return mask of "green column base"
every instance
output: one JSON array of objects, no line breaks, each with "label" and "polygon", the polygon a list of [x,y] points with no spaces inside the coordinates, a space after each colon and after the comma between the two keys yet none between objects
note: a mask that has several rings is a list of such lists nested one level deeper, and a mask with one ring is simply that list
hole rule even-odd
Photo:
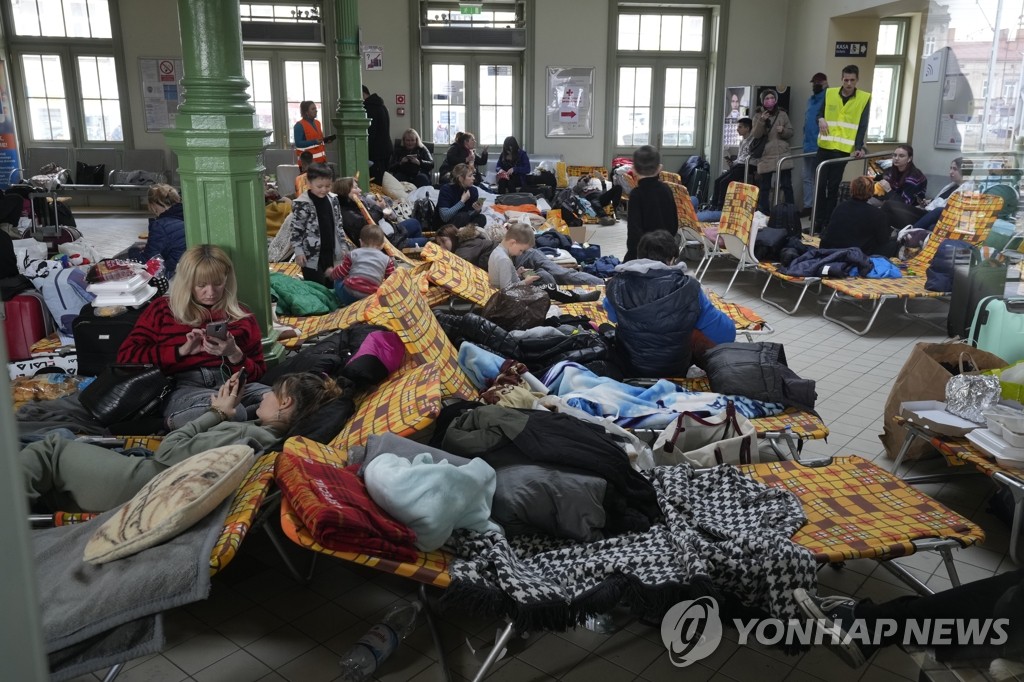
[{"label": "green column base", "polygon": [[265,362],[268,368],[276,366],[283,361],[288,352],[286,348],[280,344],[277,340],[279,333],[277,329],[271,329],[270,334],[261,340]]}]

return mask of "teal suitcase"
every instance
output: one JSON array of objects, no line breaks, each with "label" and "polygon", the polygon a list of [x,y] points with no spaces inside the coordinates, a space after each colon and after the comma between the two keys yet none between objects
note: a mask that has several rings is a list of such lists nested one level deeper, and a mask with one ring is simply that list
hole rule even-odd
[{"label": "teal suitcase", "polygon": [[980,301],[971,326],[969,341],[971,345],[994,354],[1011,364],[1024,360],[1024,297],[988,296]]}]

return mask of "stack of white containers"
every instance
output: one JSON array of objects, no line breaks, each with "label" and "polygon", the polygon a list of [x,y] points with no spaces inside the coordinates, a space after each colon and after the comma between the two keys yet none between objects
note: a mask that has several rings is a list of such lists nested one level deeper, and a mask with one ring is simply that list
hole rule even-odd
[{"label": "stack of white containers", "polygon": [[120,306],[132,307],[140,305],[148,301],[157,293],[157,289],[148,284],[148,278],[140,274],[135,274],[129,279],[91,284],[87,286],[87,291],[95,295],[96,299],[91,303],[95,307]]}]

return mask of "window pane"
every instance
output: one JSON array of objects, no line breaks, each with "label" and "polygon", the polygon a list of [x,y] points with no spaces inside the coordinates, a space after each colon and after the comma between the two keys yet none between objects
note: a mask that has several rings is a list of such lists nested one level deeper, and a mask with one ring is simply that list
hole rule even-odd
[{"label": "window pane", "polygon": [[895,88],[898,82],[899,66],[890,66],[876,65],[874,75],[868,136],[873,139],[892,139],[895,122],[895,107],[896,103]]},{"label": "window pane", "polygon": [[513,66],[507,65],[481,65],[478,70],[479,88],[479,110],[480,130],[476,133],[479,144],[484,145],[501,144],[505,137],[513,134]]},{"label": "window pane", "polygon": [[271,131],[270,143],[274,142],[274,131],[272,97],[270,78],[270,60],[256,60],[246,59],[244,63],[245,76],[249,84],[247,91],[255,108],[256,126]]},{"label": "window pane", "polygon": [[649,128],[652,69],[648,67],[620,67],[619,72],[619,82],[618,105],[616,115],[616,136],[617,144],[627,146],[635,146],[649,143]]},{"label": "window pane", "polygon": [[664,102],[661,147],[688,147],[694,145],[697,95],[697,82],[698,70],[694,68],[667,68],[665,72]]},{"label": "window pane", "polygon": [[22,64],[26,79],[26,94],[29,104],[32,138],[38,140],[70,140],[70,130],[64,93],[61,64],[58,55],[36,55],[26,54],[21,57]]},{"label": "window pane", "polygon": [[703,51],[704,27],[704,17],[697,15],[686,15],[683,21],[683,49],[690,51]]},{"label": "window pane", "polygon": [[661,27],[660,43],[657,49],[665,51],[679,51],[682,46],[682,21],[683,17],[678,15],[668,15],[663,17],[662,16]]},{"label": "window pane", "polygon": [[42,59],[44,55],[27,55],[22,55],[22,64],[24,73],[26,94],[27,97],[45,97],[46,93],[44,74],[42,64]]},{"label": "window pane", "polygon": [[14,30],[16,35],[23,36],[40,36],[40,24],[35,0],[12,0],[12,10],[14,22]]},{"label": "window pane", "polygon": [[96,58],[92,57],[78,56],[78,68],[81,94],[83,98],[90,99],[98,99],[100,96],[100,83],[97,71]]},{"label": "window pane", "polygon": [[64,34],[70,37],[81,37],[86,38],[91,37],[91,33],[88,8],[83,0],[63,0],[64,18]]},{"label": "window pane", "polygon": [[640,49],[656,50],[660,40],[660,23],[661,17],[657,15],[642,15],[640,21]]},{"label": "window pane", "polygon": [[617,46],[619,50],[639,50],[640,15],[627,14],[619,16],[618,41]]},{"label": "window pane", "polygon": [[898,55],[903,53],[901,42],[901,23],[891,23],[881,22],[879,28],[877,55]]},{"label": "window pane", "polygon": [[432,64],[431,69],[431,94],[433,130],[431,138],[435,143],[450,143],[456,132],[464,130],[466,125],[465,110],[465,87],[466,75],[465,66],[461,64]]},{"label": "window pane", "polygon": [[64,97],[64,88],[60,58],[56,55],[42,55],[41,58],[46,91],[48,96],[53,97]]},{"label": "window pane", "polygon": [[[284,62],[285,80],[285,86],[289,118],[292,122],[297,121],[301,116],[299,104],[303,101],[310,100],[316,103],[318,110],[322,110],[321,98],[320,61],[292,61],[288,60]],[[325,121],[322,112],[318,117],[321,122]]]},{"label": "window pane", "polygon": [[123,139],[119,101],[117,97],[116,75],[114,71],[114,61],[112,57],[79,56],[77,60],[79,79],[79,86],[82,96],[85,134],[88,141],[119,141]]},{"label": "window pane", "polygon": [[110,23],[109,7],[107,0],[89,0],[89,20],[92,37],[108,39],[112,37]]},{"label": "window pane", "polygon": [[51,1],[40,7],[40,18],[41,34],[44,36],[57,36],[61,37],[65,36],[64,14],[62,5]]}]

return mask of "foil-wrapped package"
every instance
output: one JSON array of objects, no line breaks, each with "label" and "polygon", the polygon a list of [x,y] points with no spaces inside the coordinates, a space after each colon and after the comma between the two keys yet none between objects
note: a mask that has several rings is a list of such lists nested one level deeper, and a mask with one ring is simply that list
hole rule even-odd
[{"label": "foil-wrapped package", "polygon": [[961,418],[977,423],[984,423],[985,419],[982,412],[998,402],[1001,394],[1001,388],[997,377],[985,375],[961,375],[950,377],[947,384],[945,394],[947,411]]}]

